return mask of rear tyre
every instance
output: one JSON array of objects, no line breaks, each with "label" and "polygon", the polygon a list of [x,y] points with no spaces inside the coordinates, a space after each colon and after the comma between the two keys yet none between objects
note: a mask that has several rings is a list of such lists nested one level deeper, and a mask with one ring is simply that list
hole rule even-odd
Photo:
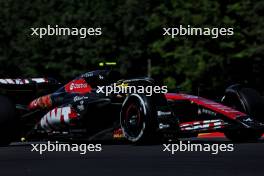
[{"label": "rear tyre", "polygon": [[123,133],[127,140],[134,143],[153,142],[156,136],[155,108],[152,104],[151,101],[151,97],[147,97],[146,95],[136,94],[130,94],[126,99],[123,104],[120,115],[120,122]]},{"label": "rear tyre", "polygon": [[[264,120],[262,116],[264,111],[260,108],[263,108],[263,99],[256,90],[249,88],[245,88],[240,85],[233,85],[226,89],[225,95],[222,100],[222,103],[226,105],[242,112],[244,112],[252,117],[257,120],[263,122]],[[225,134],[226,137],[231,140],[237,142],[255,141],[257,140],[261,137],[263,132],[251,129],[237,129],[239,130],[234,130],[226,131]]]},{"label": "rear tyre", "polygon": [[0,95],[0,146],[4,146],[10,144],[15,137],[16,133],[16,128],[15,128],[17,124],[16,121],[15,107],[11,100],[4,96]]}]

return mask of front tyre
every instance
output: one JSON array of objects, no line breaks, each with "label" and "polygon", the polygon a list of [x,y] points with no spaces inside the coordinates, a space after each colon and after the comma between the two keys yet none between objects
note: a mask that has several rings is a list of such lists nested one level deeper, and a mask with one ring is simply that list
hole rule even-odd
[{"label": "front tyre", "polygon": [[152,104],[151,97],[141,94],[130,94],[125,100],[122,106],[121,112],[120,115],[120,120],[121,128],[126,139],[131,142],[136,143],[146,142],[154,139],[155,135],[156,120],[155,115],[155,108]]},{"label": "front tyre", "polygon": [[[249,88],[245,88],[240,85],[233,85],[226,89],[225,95],[222,100],[222,103],[237,110],[245,113],[249,115],[255,119],[263,122],[263,115],[262,117],[263,112],[262,107],[263,109],[263,100],[262,98],[256,90]],[[225,136],[232,141],[239,142],[256,141],[261,137],[263,132],[252,129],[241,129],[243,128],[235,130],[230,130],[225,132]]]}]

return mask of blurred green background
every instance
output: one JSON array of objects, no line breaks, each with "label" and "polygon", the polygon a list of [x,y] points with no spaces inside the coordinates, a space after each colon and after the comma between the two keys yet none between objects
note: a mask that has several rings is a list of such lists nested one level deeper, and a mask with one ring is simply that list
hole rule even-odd
[{"label": "blurred green background", "polygon": [[[151,60],[151,76],[161,80],[172,90],[179,86],[186,90],[195,92],[198,86],[204,87],[207,92],[218,93],[227,85],[233,83],[243,83],[250,84],[262,90],[264,86],[264,62],[263,58],[264,52],[264,1],[245,0],[238,2],[230,0],[202,0],[198,1],[178,0],[165,0],[161,1],[153,0],[89,0],[52,0],[27,0],[23,1],[11,0],[0,0],[0,77],[25,77],[50,76],[60,79],[70,79],[75,77],[79,74],[96,68],[99,61],[117,61],[120,72],[127,77],[146,76],[148,72],[148,60]],[[181,24],[196,27],[234,27],[234,36],[221,36],[216,39],[206,36],[191,36],[177,37],[173,39],[163,36],[163,27],[176,27]],[[35,36],[31,36],[31,27],[45,27],[49,24],[64,27],[102,27],[103,36],[93,36],[82,39],[75,36],[47,36],[41,39]]]}]

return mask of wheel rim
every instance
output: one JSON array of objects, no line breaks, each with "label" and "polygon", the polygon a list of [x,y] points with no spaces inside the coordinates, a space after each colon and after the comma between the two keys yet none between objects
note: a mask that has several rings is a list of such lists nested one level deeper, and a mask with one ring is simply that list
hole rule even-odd
[{"label": "wheel rim", "polygon": [[126,110],[124,112],[124,118],[123,123],[124,131],[127,137],[132,140],[137,138],[141,135],[144,128],[144,123],[142,111],[142,107],[139,102],[135,102],[137,103],[128,103]]}]

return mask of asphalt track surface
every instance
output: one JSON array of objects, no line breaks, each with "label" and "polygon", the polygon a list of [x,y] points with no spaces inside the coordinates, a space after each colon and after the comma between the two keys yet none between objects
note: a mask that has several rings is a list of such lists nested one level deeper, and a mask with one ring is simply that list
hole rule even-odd
[{"label": "asphalt track surface", "polygon": [[[209,175],[213,176],[224,175],[235,175],[239,176],[244,175],[264,175],[264,139],[257,143],[234,144],[234,152],[222,152],[216,155],[206,152],[177,152],[173,155],[167,152],[162,151],[164,147],[160,144],[144,146],[137,146],[125,144],[123,145],[103,145],[103,151],[99,153],[95,152],[91,152],[84,155],[73,152],[52,152],[41,155],[37,152],[31,152],[31,144],[16,143],[6,147],[0,147],[0,176],[18,175],[21,176],[39,176],[43,175],[48,176],[54,175],[61,176],[76,176],[80,175],[87,176],[92,175],[96,176],[105,175],[110,176],[114,175],[131,176],[181,175]],[[201,139],[192,139],[191,142],[202,143],[231,143],[223,138],[205,138]]]}]

